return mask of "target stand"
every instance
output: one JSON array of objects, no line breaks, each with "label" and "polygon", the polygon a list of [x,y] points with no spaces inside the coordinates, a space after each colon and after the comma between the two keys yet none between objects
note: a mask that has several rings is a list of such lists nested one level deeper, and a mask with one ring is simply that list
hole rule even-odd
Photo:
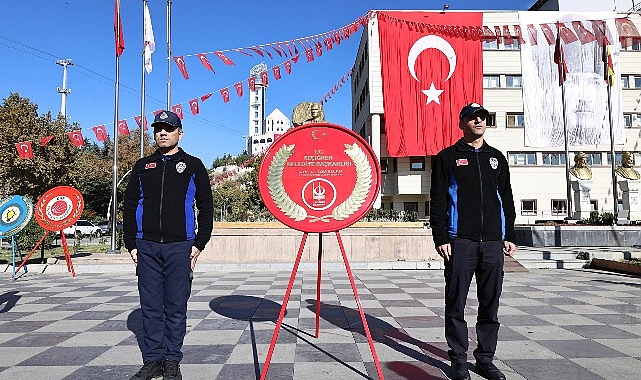
[{"label": "target stand", "polygon": [[[15,237],[30,221],[33,215],[33,205],[30,199],[25,196],[13,195],[0,200],[0,238],[11,237],[12,261],[12,278],[15,278],[17,272],[22,266],[16,269],[16,252],[20,257],[22,261],[22,255]],[[27,267],[24,265],[24,272],[27,273]]]},{"label": "target stand", "polygon": [[319,233],[317,272],[315,338],[319,336],[321,298],[322,240],[324,233],[335,233],[378,375],[379,379],[384,379],[381,368],[340,234],[341,230],[361,219],[371,208],[378,194],[381,174],[378,159],[367,142],[354,132],[338,125],[327,123],[311,123],[289,130],[271,145],[261,162],[258,179],[261,196],[268,210],[282,223],[303,233],[289,281],[260,378],[262,380],[266,378],[298,269],[309,233]]},{"label": "target stand", "polygon": [[18,270],[23,266],[34,252],[43,242],[47,235],[51,232],[59,232],[61,237],[61,242],[68,272],[74,277],[76,276],[64,231],[64,229],[73,225],[80,217],[84,208],[84,201],[80,192],[75,188],[68,186],[58,186],[47,191],[40,198],[35,208],[36,221],[45,231],[42,237],[25,258],[18,268]]}]

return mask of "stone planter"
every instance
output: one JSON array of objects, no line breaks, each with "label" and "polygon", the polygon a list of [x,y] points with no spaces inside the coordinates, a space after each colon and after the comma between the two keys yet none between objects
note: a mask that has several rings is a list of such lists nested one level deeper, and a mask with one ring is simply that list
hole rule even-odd
[{"label": "stone planter", "polygon": [[606,246],[613,247],[628,247],[636,245],[641,245],[641,228],[638,226],[599,226],[577,225],[561,225],[557,226],[518,226],[515,228],[517,245],[536,247]]},{"label": "stone planter", "polygon": [[590,268],[608,270],[617,272],[621,272],[631,274],[641,274],[641,266],[639,265],[617,261],[598,259],[594,258],[590,264]]}]

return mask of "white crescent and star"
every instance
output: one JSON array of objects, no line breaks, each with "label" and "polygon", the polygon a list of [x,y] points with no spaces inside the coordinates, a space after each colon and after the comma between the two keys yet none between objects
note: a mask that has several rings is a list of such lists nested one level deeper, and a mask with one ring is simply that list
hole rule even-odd
[{"label": "white crescent and star", "polygon": [[[417,81],[419,81],[415,69],[416,62],[420,54],[427,49],[436,49],[442,52],[447,57],[449,64],[449,73],[445,80],[446,81],[450,79],[456,68],[457,59],[456,54],[451,44],[446,40],[441,37],[433,35],[428,35],[420,38],[413,44],[408,54],[408,68],[413,78]],[[434,102],[440,105],[440,101],[439,96],[445,91],[436,88],[433,81],[428,89],[421,91],[427,96],[426,105]]]}]

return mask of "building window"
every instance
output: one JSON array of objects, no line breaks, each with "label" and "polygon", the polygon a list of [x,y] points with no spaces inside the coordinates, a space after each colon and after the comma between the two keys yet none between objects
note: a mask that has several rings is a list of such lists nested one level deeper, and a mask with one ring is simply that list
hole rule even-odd
[{"label": "building window", "polygon": [[513,42],[511,43],[504,43],[504,49],[507,50],[518,50],[520,49],[520,45],[518,39],[513,39]]},{"label": "building window", "polygon": [[272,141],[272,138],[267,138],[266,142],[267,141],[269,143],[273,142]]},{"label": "building window", "polygon": [[407,212],[414,212],[418,213],[418,202],[404,202],[404,211]]},{"label": "building window", "polygon": [[589,166],[594,166],[598,165],[598,166],[602,165],[602,160],[601,153],[597,152],[586,152],[588,158],[587,162]]},{"label": "building window", "polygon": [[423,156],[412,156],[414,157],[410,157],[410,171],[424,171],[425,169],[425,157]]},{"label": "building window", "polygon": [[483,88],[499,88],[500,86],[499,76],[497,75],[484,75],[483,78]]},{"label": "building window", "polygon": [[485,50],[498,50],[498,43],[496,39],[490,39],[486,40],[483,40],[482,45],[482,49]]},{"label": "building window", "polygon": [[382,158],[380,159],[380,163],[381,173],[383,174],[387,174],[388,172],[388,159],[386,158]]},{"label": "building window", "polygon": [[630,86],[629,77],[626,75],[621,75],[621,86],[623,89],[627,89],[631,87]]},{"label": "building window", "polygon": [[506,78],[506,84],[507,88],[521,88],[522,86],[522,76],[518,75],[507,75]]},{"label": "building window", "polygon": [[635,89],[641,88],[641,75],[633,75],[632,78],[634,86]]},{"label": "building window", "polygon": [[508,161],[510,165],[536,165],[536,154],[527,152],[515,152],[513,153],[508,153]]},{"label": "building window", "polygon": [[546,152],[542,153],[542,164],[545,165],[557,166],[561,165],[565,165],[565,154],[563,153],[551,153],[553,152],[545,153]]},{"label": "building window", "polygon": [[496,113],[489,113],[489,115],[486,120],[486,126],[489,127],[496,127]]},{"label": "building window", "polygon": [[521,215],[537,215],[537,201],[535,200],[521,200]]},{"label": "building window", "polygon": [[253,133],[258,134],[258,127],[255,127],[255,132]]},{"label": "building window", "polygon": [[424,205],[425,207],[425,214],[427,217],[430,213],[430,201],[426,201]]},{"label": "building window", "polygon": [[631,128],[632,126],[632,115],[630,114],[623,114],[624,126],[626,128]]},{"label": "building window", "polygon": [[524,114],[522,113],[507,113],[506,117],[507,123],[507,127],[512,128],[520,128],[524,127]]},{"label": "building window", "polygon": [[[623,153],[615,153],[615,165],[617,166],[621,165]],[[612,158],[611,157],[611,153],[607,153],[607,165],[611,165]]]},{"label": "building window", "polygon": [[566,215],[567,213],[567,201],[565,200],[557,200],[553,199],[551,202],[551,211],[552,215]]},{"label": "building window", "polygon": [[623,114],[624,123],[624,127],[627,128],[641,128],[641,114]]},{"label": "building window", "polygon": [[590,211],[598,211],[598,200],[590,200]]},{"label": "building window", "polygon": [[257,110],[254,114],[254,117],[257,118],[258,118],[259,115]]},{"label": "building window", "polygon": [[393,173],[396,173],[398,171],[397,164],[397,158],[392,158],[392,167]]}]

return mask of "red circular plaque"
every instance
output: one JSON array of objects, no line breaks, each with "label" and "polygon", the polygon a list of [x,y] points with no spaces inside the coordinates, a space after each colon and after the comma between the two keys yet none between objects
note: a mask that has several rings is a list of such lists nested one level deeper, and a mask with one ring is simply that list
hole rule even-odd
[{"label": "red circular plaque", "polygon": [[319,233],[337,231],[347,227],[359,220],[369,211],[379,191],[381,175],[377,157],[367,142],[354,132],[338,125],[327,123],[315,123],[305,125],[292,129],[276,140],[267,151],[261,163],[259,174],[259,189],[265,205],[276,218],[286,225],[299,231]]},{"label": "red circular plaque", "polygon": [[80,217],[84,208],[84,201],[82,195],[77,189],[67,186],[60,186],[51,189],[41,196],[37,203],[35,210],[36,219],[39,225],[44,229],[50,231],[60,231],[74,224]]}]

